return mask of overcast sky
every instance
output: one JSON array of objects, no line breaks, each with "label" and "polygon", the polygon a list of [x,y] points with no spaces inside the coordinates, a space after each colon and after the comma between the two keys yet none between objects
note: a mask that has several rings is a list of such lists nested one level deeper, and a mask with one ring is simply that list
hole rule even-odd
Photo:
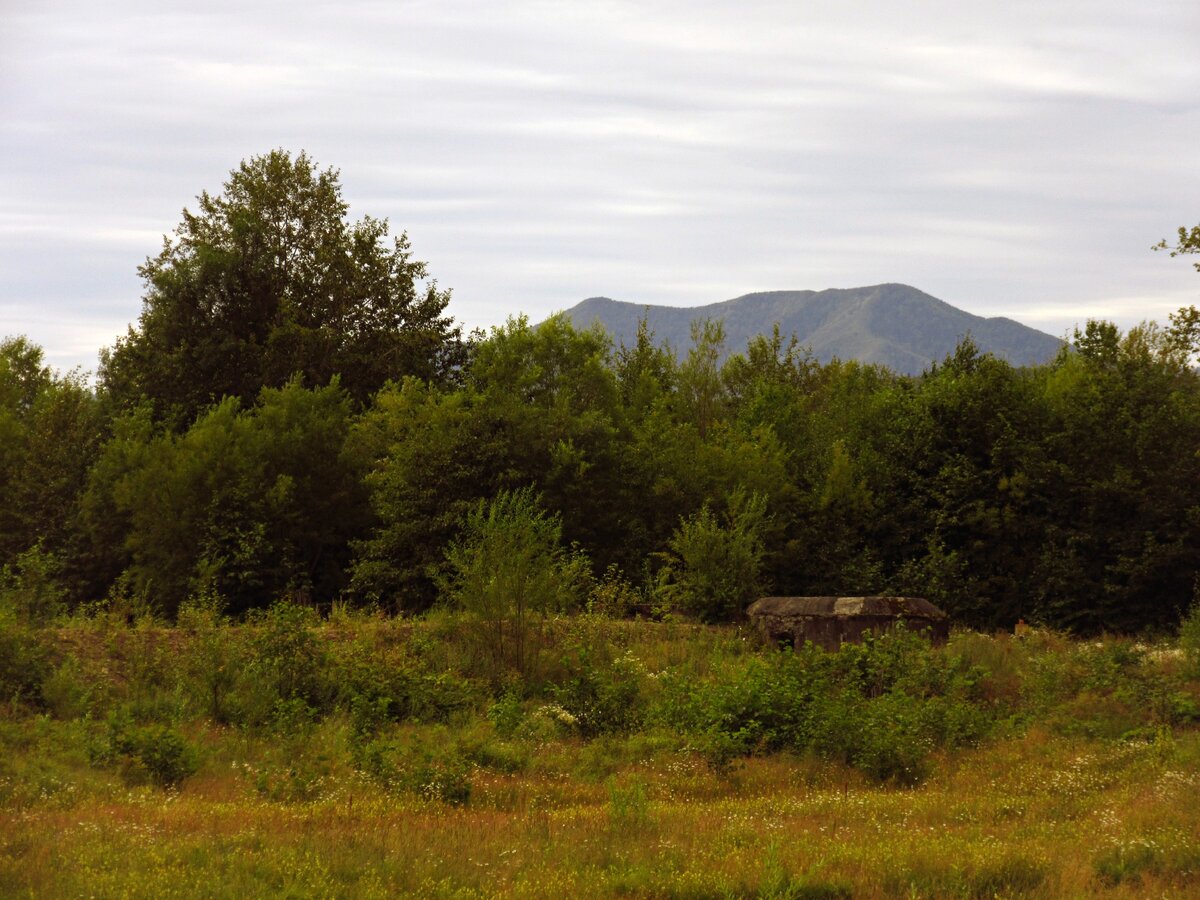
[{"label": "overcast sky", "polygon": [[1129,325],[1200,301],[1200,274],[1149,246],[1200,219],[1200,4],[1196,0],[983,2],[558,2],[345,0],[335,5],[213,0],[0,0],[0,335],[23,333],[42,345],[54,366],[94,368],[97,353],[139,316],[142,290],[136,271],[202,189],[216,192],[240,160],[282,146],[339,169],[352,216],[386,216],[452,296],[451,313],[468,326],[490,326],[522,311],[535,320],[595,294],[648,304],[697,305],[767,289],[820,289],[903,281],[978,315],[1005,315],[1058,335],[1094,316]]}]

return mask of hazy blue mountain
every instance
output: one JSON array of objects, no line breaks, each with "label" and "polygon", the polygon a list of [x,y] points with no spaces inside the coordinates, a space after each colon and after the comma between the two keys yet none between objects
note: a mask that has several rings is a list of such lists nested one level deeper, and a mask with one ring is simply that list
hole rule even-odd
[{"label": "hazy blue mountain", "polygon": [[971,314],[907,285],[885,284],[867,287],[818,291],[780,291],[753,293],[719,303],[687,308],[642,305],[597,297],[585,300],[565,312],[576,327],[586,327],[598,320],[619,342],[633,343],[640,319],[645,317],[658,342],[665,341],[681,355],[690,345],[690,323],[696,319],[724,320],[728,352],[741,352],[753,335],[770,333],[776,322],[786,338],[793,334],[822,362],[836,358],[880,364],[900,373],[918,374],[953,351],[960,339],[969,334],[981,349],[1017,365],[1040,364],[1054,357],[1063,341],[1004,317],[986,318]]}]

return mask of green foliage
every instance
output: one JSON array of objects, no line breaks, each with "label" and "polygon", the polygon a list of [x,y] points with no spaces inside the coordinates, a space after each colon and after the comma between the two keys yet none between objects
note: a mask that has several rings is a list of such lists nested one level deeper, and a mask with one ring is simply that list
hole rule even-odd
[{"label": "green foliage", "polygon": [[359,741],[377,734],[386,724],[404,722],[446,722],[476,706],[479,701],[477,688],[453,672],[433,671],[407,649],[383,648],[359,640],[340,653],[332,665],[331,679],[337,686],[339,706],[349,709],[353,733]]},{"label": "green foliage", "polygon": [[503,737],[510,738],[514,736],[525,718],[525,712],[519,694],[510,687],[489,707],[487,716],[494,726],[497,733]]},{"label": "green foliage", "polygon": [[623,575],[615,563],[609,566],[601,577],[591,588],[586,603],[586,611],[592,615],[620,618],[631,617],[643,604],[643,597],[632,584]]},{"label": "green foliage", "polygon": [[419,740],[407,741],[401,738],[389,739],[380,738],[364,746],[359,754],[359,763],[363,771],[387,789],[416,795],[427,801],[458,805],[467,805],[472,795],[471,764],[456,748],[443,744],[435,750]]},{"label": "green foliage", "polygon": [[243,411],[232,398],[212,408],[181,435],[156,432],[141,411],[121,422],[104,448],[85,498],[85,519],[96,543],[126,565],[132,590],[150,595],[163,613],[173,616],[180,603],[195,593],[215,592],[225,599],[231,612],[242,612],[283,595],[313,596],[328,601],[341,586],[351,540],[365,524],[366,500],[356,463],[343,452],[351,420],[349,400],[336,384],[310,392],[294,380],[281,389],[264,390],[256,407]]},{"label": "green foliage", "polygon": [[1200,674],[1200,602],[1194,602],[1188,613],[1181,622],[1179,629],[1179,644],[1185,655],[1192,673]]},{"label": "green foliage", "polygon": [[[0,520],[0,567],[18,565],[18,557],[38,549],[55,558],[69,553],[72,567],[80,551],[76,532],[77,498],[95,456],[103,428],[98,405],[81,373],[57,374],[43,364],[43,351],[23,337],[0,340]],[[77,592],[76,573],[55,572],[63,594]]]},{"label": "green foliage", "polygon": [[295,721],[297,715],[308,715],[307,710],[319,712],[330,708],[334,690],[328,681],[326,654],[314,632],[316,617],[311,609],[287,601],[277,603],[255,617],[257,632],[250,645],[250,656],[243,685],[241,713],[245,721],[256,724]]},{"label": "green foliage", "polygon": [[190,632],[192,641],[190,650],[183,664],[184,674],[196,707],[214,722],[223,724],[233,722],[238,714],[233,699],[247,656],[244,643],[235,636],[223,614],[223,603],[218,596],[211,595],[193,598],[180,609],[178,625]]},{"label": "green foliage", "polygon": [[[918,378],[846,361],[820,364],[777,330],[721,363],[724,337],[720,323],[699,323],[693,348],[681,361],[643,326],[633,346],[616,348],[599,328],[577,329],[562,315],[536,325],[518,317],[474,341],[469,358],[442,310],[445,293],[416,287],[424,272],[402,249],[385,247],[381,222],[347,223],[336,174],[280,152],[246,162],[216,198],[205,194],[161,255],[146,264],[147,304],[142,320],[106,359],[99,398],[79,375],[52,373],[39,349],[20,337],[0,343],[0,601],[39,621],[67,611],[106,609],[107,618],[172,617],[194,596],[218,596],[234,619],[283,597],[322,608],[349,603],[408,613],[427,612],[443,592],[475,617],[480,641],[464,643],[464,672],[502,685],[513,670],[541,689],[531,666],[556,662],[537,645],[547,616],[580,609],[615,618],[668,607],[707,622],[731,621],[767,585],[781,594],[905,593],[928,597],[964,626],[1007,629],[1021,619],[1081,633],[1171,630],[1191,603],[1200,561],[1200,383],[1200,311],[1181,308],[1165,327],[1089,322],[1052,364],[1022,369],[981,353],[969,339]],[[189,700],[228,720],[253,691],[228,681],[239,660],[212,650],[206,671],[189,674]],[[488,521],[480,509],[527,492],[537,496],[537,510]],[[1175,252],[1191,252],[1193,234],[1184,231]]]},{"label": "green foliage", "polygon": [[706,319],[693,321],[691,325],[692,346],[678,370],[678,380],[675,398],[684,419],[694,426],[701,439],[705,439],[719,421],[724,419],[728,398],[721,374],[719,362],[724,351],[725,333],[723,322]]},{"label": "green foliage", "polygon": [[[1188,255],[1200,253],[1200,225],[1189,228],[1179,227],[1177,233],[1177,240],[1174,248],[1170,247],[1165,238],[1151,249],[1158,250],[1169,250],[1169,256],[1174,257],[1181,255]],[[1192,264],[1200,272],[1200,262]]]},{"label": "green foliage", "polygon": [[698,684],[686,677],[668,677],[653,716],[692,735],[697,747],[718,771],[725,770],[736,757],[782,750],[808,751],[852,765],[878,781],[909,785],[927,777],[929,753],[937,747],[958,747],[976,742],[991,730],[994,720],[988,710],[977,705],[980,674],[961,658],[936,653],[919,637],[899,631],[859,645],[846,645],[834,655],[809,646],[797,653],[786,651],[767,657],[753,657],[730,665],[717,679]]},{"label": "green foliage", "polygon": [[176,788],[199,768],[196,749],[175,729],[161,724],[137,726],[127,705],[113,709],[107,719],[104,734],[89,748],[93,764],[107,766],[117,766],[128,781],[135,782],[147,780],[161,787]]},{"label": "green foliage", "polygon": [[61,583],[62,567],[58,557],[45,551],[39,542],[16,557],[12,564],[0,567],[0,607],[10,609],[17,617],[33,623],[44,624],[54,619],[66,610],[66,592]]},{"label": "green foliage", "polygon": [[411,377],[378,393],[373,404],[356,425],[351,438],[354,453],[371,464],[365,480],[376,524],[368,536],[357,542],[350,587],[357,596],[396,610],[417,612],[430,608],[436,596],[436,579],[444,564],[445,548],[461,528],[468,512],[478,500],[493,493],[507,464],[505,445],[499,425],[469,389],[449,394]]},{"label": "green foliage", "polygon": [[531,653],[530,634],[536,623],[550,614],[577,609],[582,605],[588,566],[584,557],[569,553],[561,546],[561,526],[557,517],[545,513],[531,488],[513,492],[503,491],[489,501],[481,501],[468,515],[464,535],[447,549],[449,572],[446,582],[447,601],[469,612],[478,622],[479,636],[491,656],[489,672],[496,679],[511,669],[522,675],[527,671]]},{"label": "green foliage", "polygon": [[762,534],[766,517],[766,497],[737,492],[730,499],[730,508],[722,523],[706,504],[697,514],[681,523],[669,543],[671,554],[661,573],[659,595],[668,607],[692,614],[707,622],[729,621],[740,616],[746,607],[761,594]]},{"label": "green foliage", "polygon": [[40,705],[42,698],[42,684],[50,672],[50,654],[42,639],[42,635],[25,621],[20,619],[11,608],[0,605],[0,703]]},{"label": "green foliage", "polygon": [[320,168],[306,155],[277,150],[246,160],[233,170],[219,195],[199,194],[196,213],[184,209],[182,221],[157,256],[148,258],[139,271],[145,282],[144,308],[137,325],[101,356],[100,379],[104,391],[119,407],[129,409],[145,398],[153,403],[156,418],[183,429],[205,408],[227,396],[251,404],[263,387],[281,387],[297,374],[310,386],[328,385],[336,375],[352,397],[362,403],[388,380],[410,375],[434,379],[447,378],[464,359],[460,330],[443,314],[450,295],[425,280],[425,264],[412,259],[406,235],[389,242],[387,222],[368,217],[349,223],[337,170]]},{"label": "green foliage", "polygon": [[626,656],[613,659],[604,646],[589,641],[569,648],[563,666],[564,672],[551,691],[558,704],[573,717],[579,733],[586,739],[604,734],[629,732],[640,726],[644,712],[644,703],[640,682],[643,676],[636,662]]}]

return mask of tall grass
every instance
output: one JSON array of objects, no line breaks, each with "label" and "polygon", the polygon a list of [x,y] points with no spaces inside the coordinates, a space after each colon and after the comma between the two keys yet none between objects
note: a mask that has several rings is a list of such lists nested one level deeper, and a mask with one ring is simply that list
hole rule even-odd
[{"label": "tall grass", "polygon": [[341,613],[329,623],[283,608],[262,621],[235,626],[213,615],[180,627],[77,624],[53,629],[7,621],[0,636],[39,661],[0,705],[0,896],[360,896],[931,897],[1184,896],[1200,891],[1200,681],[1177,644],[1141,645],[1117,638],[1085,643],[1038,631],[1024,639],[961,633],[939,650],[903,634],[839,652],[779,653],[735,629],[586,618],[551,621],[531,676],[497,685],[474,669],[463,619],[445,614],[414,622]]}]

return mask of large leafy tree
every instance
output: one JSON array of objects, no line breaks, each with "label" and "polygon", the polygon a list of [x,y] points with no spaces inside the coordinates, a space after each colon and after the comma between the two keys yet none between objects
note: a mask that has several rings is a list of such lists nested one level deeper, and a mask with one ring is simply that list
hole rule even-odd
[{"label": "large leafy tree", "polygon": [[351,541],[364,530],[368,511],[360,467],[345,446],[352,418],[351,403],[336,383],[309,391],[294,380],[280,389],[265,388],[254,406],[245,409],[232,397],[208,410],[181,435],[154,429],[145,406],[119,419],[94,468],[82,504],[83,525],[96,550],[95,566],[102,582],[123,570],[126,587],[151,599],[160,611],[171,616],[189,596],[209,592],[220,594],[233,613],[264,605],[284,595],[301,596],[328,603],[341,589]]},{"label": "large leafy tree", "polygon": [[139,269],[147,287],[140,321],[101,356],[100,383],[119,407],[130,408],[143,399],[150,399],[157,419],[185,428],[201,410],[228,395],[252,404],[262,387],[280,387],[298,373],[308,386],[322,386],[340,374],[342,388],[361,403],[388,380],[410,375],[433,380],[445,379],[461,367],[464,348],[460,330],[444,312],[450,295],[426,279],[426,265],[412,258],[406,234],[389,241],[387,221],[368,217],[350,223],[336,169],[321,169],[306,155],[277,150],[241,163],[218,194],[200,193],[196,213],[184,209],[182,221],[160,251]]}]

